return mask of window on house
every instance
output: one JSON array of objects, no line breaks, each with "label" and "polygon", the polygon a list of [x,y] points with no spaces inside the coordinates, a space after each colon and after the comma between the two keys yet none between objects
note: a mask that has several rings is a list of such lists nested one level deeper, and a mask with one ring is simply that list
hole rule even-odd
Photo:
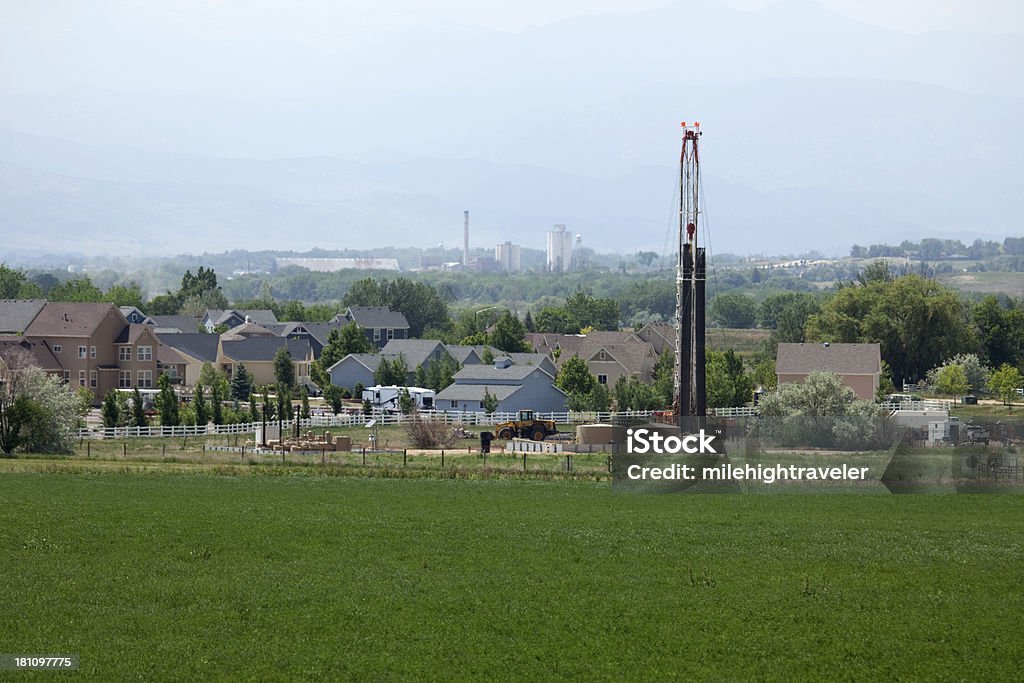
[{"label": "window on house", "polygon": [[137,360],[142,361],[148,361],[152,360],[152,346],[143,346],[141,345],[137,347]]},{"label": "window on house", "polygon": [[119,388],[131,388],[131,370],[123,370],[119,372],[119,380],[118,384]]},{"label": "window on house", "polygon": [[96,388],[98,383],[98,375],[97,371],[93,370],[94,371],[90,371],[90,388]]},{"label": "window on house", "polygon": [[81,387],[85,387],[86,385],[86,371],[84,370],[80,370],[79,373],[79,383]]},{"label": "window on house", "polygon": [[84,346],[79,346],[78,349],[78,358],[82,359],[86,358],[86,354],[87,348]]},{"label": "window on house", "polygon": [[137,385],[141,388],[152,388],[152,370],[140,370],[137,375],[138,379]]},{"label": "window on house", "polygon": [[607,383],[607,375],[602,374],[598,374],[597,377],[598,383],[602,385],[606,385]]},{"label": "window on house", "polygon": [[62,346],[60,345],[53,345],[52,349],[54,354],[61,353],[62,351]]},{"label": "window on house", "polygon": [[601,360],[605,360],[607,359],[607,355],[605,351],[601,350],[599,354],[599,359]]},{"label": "window on house", "polygon": [[67,385],[70,381],[70,371],[68,370],[64,370],[63,373],[63,383]]},{"label": "window on house", "polygon": [[129,346],[120,346],[119,349],[119,353],[118,360],[123,362],[127,361],[131,361],[132,355],[132,348]]},{"label": "window on house", "polygon": [[178,379],[178,370],[176,365],[170,365],[165,368],[165,374],[171,379]]},{"label": "window on house", "polygon": [[91,345],[90,350],[90,358],[95,359],[96,357],[96,347]]},{"label": "window on house", "polygon": [[387,339],[390,340],[394,338],[394,329],[387,329]]},{"label": "window on house", "polygon": [[373,340],[376,341],[380,341],[381,337],[381,329],[379,328],[374,328],[373,331]]}]

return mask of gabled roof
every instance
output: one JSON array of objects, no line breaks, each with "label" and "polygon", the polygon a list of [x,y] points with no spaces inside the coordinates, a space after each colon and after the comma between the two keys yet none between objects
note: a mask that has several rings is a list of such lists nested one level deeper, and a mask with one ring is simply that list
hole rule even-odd
[{"label": "gabled roof", "polygon": [[462,345],[446,344],[445,348],[455,361],[461,365],[465,364],[470,357],[476,355],[476,363],[482,362],[481,356],[484,346],[478,346]]},{"label": "gabled roof", "polygon": [[150,325],[139,323],[131,323],[125,327],[114,341],[115,344],[135,344],[146,331],[152,331],[153,329]]},{"label": "gabled roof", "polygon": [[407,339],[391,339],[381,350],[381,355],[391,360],[401,355],[409,369],[413,370],[427,361],[431,355],[440,347],[444,353],[448,353],[443,343],[437,340]]},{"label": "gabled roof", "polygon": [[193,332],[195,333],[168,334],[160,338],[163,344],[200,362],[216,362],[219,342],[219,336],[212,334]]},{"label": "gabled roof", "polygon": [[35,318],[25,331],[25,336],[38,337],[90,337],[97,328],[109,317],[118,319],[123,325],[128,325],[117,307],[110,303],[49,302],[44,305]]},{"label": "gabled roof", "polygon": [[818,371],[831,372],[842,375],[873,375],[881,372],[880,344],[874,343],[780,343],[778,347],[776,366],[776,374],[807,374]]},{"label": "gabled roof", "polygon": [[164,316],[150,316],[157,334],[178,333],[197,333],[199,329],[199,320],[191,316],[181,315],[166,315]]},{"label": "gabled roof", "polygon": [[322,323],[313,323],[307,322],[302,324],[306,331],[322,345],[326,345],[331,331],[337,329],[341,329],[345,323],[334,322]]},{"label": "gabled roof", "polygon": [[476,383],[489,380],[498,381],[521,381],[535,372],[540,372],[552,379],[551,374],[538,366],[518,365],[514,364],[506,368],[497,368],[492,365],[467,365],[452,377],[456,383],[469,381]]},{"label": "gabled roof", "polygon": [[268,362],[273,360],[278,349],[286,347],[294,360],[300,361],[312,356],[312,351],[308,341],[304,339],[288,339],[271,336],[269,337],[251,337],[238,340],[221,340],[220,344],[224,357],[237,362]]},{"label": "gabled roof", "polygon": [[45,299],[0,299],[0,333],[23,333],[46,303]]},{"label": "gabled roof", "polygon": [[229,330],[222,335],[222,339],[229,340],[234,340],[256,336],[279,336],[275,332],[268,328],[253,322],[243,322],[243,323]]},{"label": "gabled roof", "polygon": [[266,309],[207,309],[204,315],[203,321],[209,320],[214,326],[228,323],[233,317],[237,317],[240,321],[244,322],[247,317],[253,322],[260,324],[274,324],[278,323],[276,316],[272,310]]},{"label": "gabled roof", "polygon": [[483,401],[485,394],[485,389],[490,394],[496,397],[499,401],[503,401],[522,389],[522,385],[498,385],[490,386],[483,384],[451,384],[436,395],[434,400],[465,401]]},{"label": "gabled roof", "polygon": [[47,344],[41,341],[27,339],[17,335],[0,335],[0,353],[9,353],[15,351],[21,351],[27,354],[33,363],[44,370],[52,371],[62,369],[62,366]]},{"label": "gabled roof", "polygon": [[349,354],[331,366],[327,371],[330,372],[339,366],[346,362],[350,363],[354,362],[360,364],[371,372],[375,372],[383,359],[382,355],[369,353],[358,353],[356,354]]},{"label": "gabled roof", "polygon": [[354,321],[361,327],[368,329],[382,328],[397,329],[409,329],[409,324],[402,312],[395,312],[385,307],[349,307],[344,314],[344,318],[349,321]]},{"label": "gabled roof", "polygon": [[141,323],[146,324],[153,324],[152,319],[135,306],[120,306],[119,309],[122,314],[127,320],[134,315],[136,315],[141,318]]},{"label": "gabled roof", "polygon": [[159,344],[157,352],[157,357],[158,363],[162,365],[181,364],[187,364],[189,360],[173,348],[164,344]]}]

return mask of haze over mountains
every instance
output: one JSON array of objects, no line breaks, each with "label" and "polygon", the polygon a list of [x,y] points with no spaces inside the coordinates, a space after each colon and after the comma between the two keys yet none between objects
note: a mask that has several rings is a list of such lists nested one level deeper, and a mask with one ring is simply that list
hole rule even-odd
[{"label": "haze over mountains", "polygon": [[[714,252],[846,251],[850,244],[940,236],[1000,238],[1024,233],[1015,208],[1024,155],[1020,127],[1024,105],[1024,39],[1015,34],[902,33],[856,22],[805,0],[789,0],[753,13],[707,2],[680,2],[637,14],[579,17],[515,33],[414,22],[372,27],[345,24],[323,7],[304,24],[261,25],[231,24],[198,5],[151,16],[108,2],[66,31],[22,31],[0,56],[0,228],[5,248],[163,253],[272,248],[346,248],[461,241],[462,209],[471,210],[474,246],[508,240],[540,248],[551,223],[564,223],[600,250],[669,249],[681,120],[701,119],[704,191]],[[89,30],[128,12],[128,21],[104,42],[88,39]]]}]

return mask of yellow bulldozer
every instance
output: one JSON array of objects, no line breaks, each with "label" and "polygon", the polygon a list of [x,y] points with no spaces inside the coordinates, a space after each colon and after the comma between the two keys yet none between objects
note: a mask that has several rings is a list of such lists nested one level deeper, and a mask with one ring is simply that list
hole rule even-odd
[{"label": "yellow bulldozer", "polygon": [[508,440],[516,437],[527,438],[536,441],[543,441],[547,436],[557,433],[557,429],[554,420],[541,420],[535,419],[533,410],[519,410],[517,419],[496,424],[495,429],[496,437],[501,440]]}]

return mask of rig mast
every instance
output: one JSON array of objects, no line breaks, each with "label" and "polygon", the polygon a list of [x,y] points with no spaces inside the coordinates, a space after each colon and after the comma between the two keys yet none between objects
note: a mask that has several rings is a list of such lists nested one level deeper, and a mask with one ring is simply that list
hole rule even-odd
[{"label": "rig mast", "polygon": [[681,427],[692,422],[686,419],[706,416],[705,323],[705,293],[706,271],[705,248],[697,246],[699,209],[700,171],[698,143],[701,134],[699,122],[689,126],[682,122],[683,133],[680,163],[680,194],[676,283],[676,358],[674,378],[675,400],[674,407]]}]

